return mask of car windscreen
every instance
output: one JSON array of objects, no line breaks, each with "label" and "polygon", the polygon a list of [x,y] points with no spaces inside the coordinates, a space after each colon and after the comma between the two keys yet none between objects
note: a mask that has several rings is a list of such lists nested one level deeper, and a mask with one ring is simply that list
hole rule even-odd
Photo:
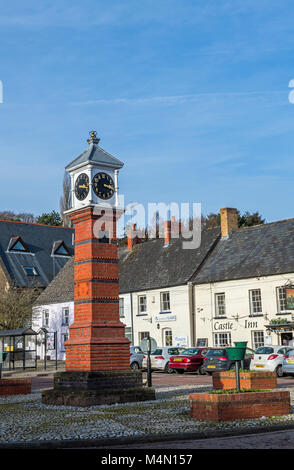
[{"label": "car windscreen", "polygon": [[255,354],[272,354],[274,351],[274,349],[270,347],[260,347],[256,349]]},{"label": "car windscreen", "polygon": [[225,353],[225,349],[210,349],[212,350],[208,350],[206,354],[206,357],[217,357],[221,355],[224,355]]},{"label": "car windscreen", "polygon": [[152,355],[162,355],[162,349],[156,349],[153,353],[152,351]]},{"label": "car windscreen", "polygon": [[180,348],[169,348],[168,351],[168,355],[176,355],[180,354],[182,349]]},{"label": "car windscreen", "polygon": [[200,349],[198,348],[199,349],[195,348],[189,348],[185,350],[180,354],[185,355],[195,355],[199,353]]}]

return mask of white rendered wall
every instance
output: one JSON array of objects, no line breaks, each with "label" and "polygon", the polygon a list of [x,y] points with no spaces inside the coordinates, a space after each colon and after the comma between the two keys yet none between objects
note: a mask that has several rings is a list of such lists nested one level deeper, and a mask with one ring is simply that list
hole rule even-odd
[{"label": "white rendered wall", "polygon": [[[294,273],[283,275],[278,275],[263,277],[221,282],[210,284],[195,285],[194,289],[196,328],[196,338],[208,338],[208,346],[214,346],[213,337],[213,333],[227,332],[231,332],[232,346],[234,341],[248,341],[248,347],[253,347],[252,338],[253,331],[264,331],[265,344],[271,344],[275,345],[280,344],[280,338],[276,333],[272,332],[269,334],[266,326],[274,319],[292,320],[293,311],[289,311],[287,314],[277,315],[278,311],[276,288],[284,286],[289,281],[294,283]],[[262,302],[262,315],[254,316],[250,314],[249,290],[260,289]],[[221,319],[216,317],[215,293],[224,293],[226,306],[226,318]]]}]

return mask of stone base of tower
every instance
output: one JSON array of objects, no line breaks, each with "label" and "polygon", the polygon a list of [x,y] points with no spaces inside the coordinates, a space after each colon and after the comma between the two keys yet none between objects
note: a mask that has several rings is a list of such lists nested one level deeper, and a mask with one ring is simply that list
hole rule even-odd
[{"label": "stone base of tower", "polygon": [[151,388],[143,387],[142,382],[142,374],[140,371],[122,370],[118,371],[69,371],[56,373],[54,377],[54,389],[47,390],[42,393],[42,403],[49,405],[56,405],[84,407],[89,406],[119,403],[136,402],[155,400],[155,390]]}]

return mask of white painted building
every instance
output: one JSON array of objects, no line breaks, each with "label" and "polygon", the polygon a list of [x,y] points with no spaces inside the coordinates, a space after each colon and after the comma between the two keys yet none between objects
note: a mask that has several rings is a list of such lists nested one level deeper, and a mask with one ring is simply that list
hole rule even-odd
[{"label": "white painted building", "polygon": [[196,329],[198,338],[206,339],[209,346],[222,346],[226,344],[233,345],[233,341],[247,341],[249,347],[254,349],[265,344],[286,344],[293,339],[292,325],[288,329],[286,325],[284,330],[273,328],[273,321],[282,321],[293,322],[294,316],[292,311],[287,310],[285,303],[285,282],[294,280],[294,272],[286,277],[281,275],[228,281],[197,285],[195,289],[195,295],[197,299]]},{"label": "white painted building", "polygon": [[122,294],[120,296],[125,307],[125,312],[128,317],[132,319],[133,331],[133,341],[137,346],[149,333],[159,346],[181,345],[179,346],[191,346],[192,342],[191,326],[190,289],[189,285],[181,285],[179,286]]},{"label": "white painted building", "polygon": [[253,349],[266,344],[292,344],[294,328],[294,311],[287,309],[285,290],[287,286],[294,284],[294,219],[238,229],[236,227],[237,215],[233,211],[228,218],[222,217],[222,237],[203,267],[194,279],[194,295],[195,303],[197,340],[212,346],[234,345],[234,341],[248,341],[248,347]]},{"label": "white painted building", "polygon": [[[56,345],[53,340],[53,333],[56,333],[57,351],[57,360],[65,360],[65,349],[64,344],[68,336],[68,327],[73,323],[74,315],[74,301],[70,302],[64,302],[50,303],[35,307],[34,310],[32,328],[38,332],[41,328],[45,328],[48,332],[47,349],[46,354],[48,359],[56,360]],[[43,359],[45,354],[45,343],[39,340],[37,346],[37,355]],[[39,336],[40,340],[42,337],[40,334]]]}]

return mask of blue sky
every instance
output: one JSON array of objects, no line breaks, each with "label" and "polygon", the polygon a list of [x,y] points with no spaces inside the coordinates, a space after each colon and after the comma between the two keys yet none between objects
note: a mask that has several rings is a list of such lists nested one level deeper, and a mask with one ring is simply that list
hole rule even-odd
[{"label": "blue sky", "polygon": [[201,202],[203,213],[217,212],[221,206],[237,207],[241,212],[258,210],[269,222],[294,216],[293,199],[294,141],[294,105],[289,103],[289,83],[294,77],[294,3],[286,0],[141,0],[98,0],[20,1],[2,2],[0,22],[0,78],[3,82],[4,100],[0,107],[1,169],[1,209],[38,214],[59,208],[64,167],[87,147],[88,130],[95,129],[101,138],[100,146],[126,163],[120,175],[120,188],[127,202]]}]

